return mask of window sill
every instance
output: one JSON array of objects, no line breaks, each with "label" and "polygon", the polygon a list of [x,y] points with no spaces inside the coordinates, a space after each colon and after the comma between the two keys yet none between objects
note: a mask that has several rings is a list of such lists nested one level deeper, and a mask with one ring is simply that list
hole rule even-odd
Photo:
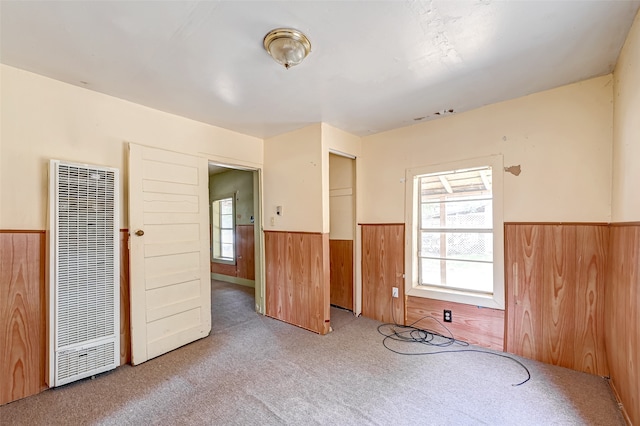
[{"label": "window sill", "polygon": [[406,292],[407,296],[411,296],[452,302],[484,307],[493,309],[504,310],[504,301],[499,301],[495,299],[495,295],[485,294],[481,294],[443,288],[424,286],[415,287],[411,288]]}]

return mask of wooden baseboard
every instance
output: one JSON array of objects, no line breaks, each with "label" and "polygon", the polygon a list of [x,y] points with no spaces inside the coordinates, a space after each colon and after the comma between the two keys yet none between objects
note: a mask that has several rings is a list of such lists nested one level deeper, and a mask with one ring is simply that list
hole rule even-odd
[{"label": "wooden baseboard", "polygon": [[613,379],[608,379],[609,385],[612,391],[625,420],[626,424],[629,426],[633,426],[630,417],[625,408],[622,402],[619,394],[615,386]]},{"label": "wooden baseboard", "polygon": [[211,278],[216,280],[244,286],[255,288],[255,281],[242,278],[239,278],[221,274],[215,273],[211,273]]}]

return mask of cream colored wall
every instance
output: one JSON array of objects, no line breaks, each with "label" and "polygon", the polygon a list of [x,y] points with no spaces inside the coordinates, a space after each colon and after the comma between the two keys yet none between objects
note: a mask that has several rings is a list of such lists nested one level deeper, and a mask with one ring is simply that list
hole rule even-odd
[{"label": "cream colored wall", "polygon": [[640,69],[640,12],[636,17],[620,55],[614,73],[614,114],[613,161],[612,214],[612,222],[640,221]]},{"label": "cream colored wall", "polygon": [[2,202],[0,209],[0,229],[45,229],[46,205],[48,189],[47,163],[50,158],[115,167],[121,169],[121,227],[127,227],[126,156],[126,142],[130,142],[197,155],[229,164],[261,168],[263,155],[262,140],[149,108],[113,97],[74,86],[11,67],[0,65],[1,93],[1,151],[0,190]]},{"label": "cream colored wall", "polygon": [[326,123],[321,124],[323,143],[324,147],[328,150],[332,150],[352,156],[358,157],[361,153],[361,138],[349,133],[336,128]]},{"label": "cream colored wall", "polygon": [[355,189],[355,179],[354,160],[346,157],[330,154],[329,157],[329,172],[330,178],[329,182],[330,190],[330,229],[329,238],[336,240],[355,240],[355,205],[354,201]]},{"label": "cream colored wall", "polygon": [[[269,231],[323,232],[323,208],[322,201],[323,187],[323,159],[321,147],[321,125],[317,123],[295,131],[269,138],[264,140],[264,178],[263,182],[264,194],[264,229]],[[282,206],[283,210],[282,216],[276,216],[276,206]]]},{"label": "cream colored wall", "polygon": [[521,173],[518,177],[505,172],[504,187],[504,221],[566,222],[610,222],[612,135],[612,76],[608,75],[488,106],[468,112],[363,138],[361,169],[358,179],[366,182],[366,193],[360,194],[363,199],[361,222],[404,223],[405,169],[497,154],[503,154],[505,166],[521,165]]}]

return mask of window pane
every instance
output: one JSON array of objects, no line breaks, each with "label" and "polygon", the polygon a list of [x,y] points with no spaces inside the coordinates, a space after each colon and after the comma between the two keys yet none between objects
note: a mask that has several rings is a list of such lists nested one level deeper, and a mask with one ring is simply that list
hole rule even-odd
[{"label": "window pane", "polygon": [[451,259],[472,260],[493,262],[493,233],[451,233],[429,232],[421,231],[421,236],[419,257],[437,257]]},{"label": "window pane", "polygon": [[493,290],[493,264],[489,263],[466,262],[449,260],[445,261],[429,259],[420,259],[420,284],[442,286],[481,292],[491,293]]},{"label": "window pane", "polygon": [[224,214],[226,215],[221,215],[221,227],[224,228],[232,228],[233,226],[233,217],[232,215],[228,215]]},{"label": "window pane", "polygon": [[233,206],[232,200],[233,199],[229,198],[227,199],[221,200],[221,214],[233,214],[232,210]]},{"label": "window pane", "polygon": [[222,255],[222,257],[227,258],[232,258],[234,257],[233,250],[233,244],[227,244],[223,243],[221,247]]},{"label": "window pane", "polygon": [[234,254],[233,203],[233,197],[228,198],[215,201],[213,213],[217,216],[217,220],[213,224],[213,254],[215,258],[231,259],[235,258]]},{"label": "window pane", "polygon": [[233,231],[231,230],[226,230],[222,229],[220,235],[221,233],[221,242],[224,244],[233,244]]},{"label": "window pane", "polygon": [[473,199],[469,199],[450,201],[439,203],[430,202],[422,204],[421,228],[459,228],[490,229],[492,226],[492,199],[484,199],[487,195]]}]

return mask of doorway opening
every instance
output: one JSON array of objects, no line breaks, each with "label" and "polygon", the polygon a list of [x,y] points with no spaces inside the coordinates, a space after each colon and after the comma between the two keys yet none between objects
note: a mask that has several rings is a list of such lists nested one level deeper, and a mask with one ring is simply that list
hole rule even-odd
[{"label": "doorway opening", "polygon": [[330,305],[353,312],[355,308],[355,271],[354,267],[355,261],[356,217],[355,191],[356,187],[356,181],[355,158],[330,152],[329,157],[329,199],[330,221],[329,246],[330,268]]},{"label": "doorway opening", "polygon": [[[212,280],[254,289],[255,309],[259,314],[264,312],[262,269],[262,242],[260,220],[259,170],[209,162],[208,168],[209,173],[210,254],[211,276]],[[246,292],[247,288],[241,289]]]}]

